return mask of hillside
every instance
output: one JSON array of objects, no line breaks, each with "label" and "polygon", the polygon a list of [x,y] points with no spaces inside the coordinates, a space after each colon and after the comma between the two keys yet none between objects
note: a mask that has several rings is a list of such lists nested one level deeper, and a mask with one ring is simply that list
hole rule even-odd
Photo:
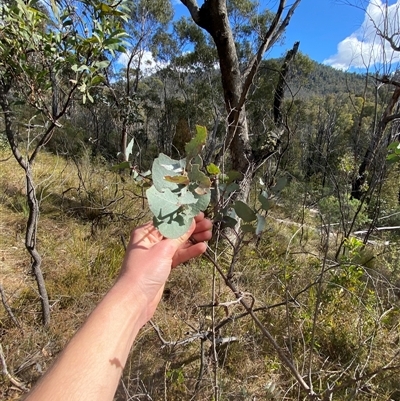
[{"label": "hillside", "polygon": [[361,74],[345,72],[313,61],[312,64],[312,70],[308,78],[300,84],[294,78],[291,82],[295,88],[300,88],[299,95],[304,98],[315,96],[320,96],[346,94],[352,94],[361,95],[364,93],[366,84],[366,76]]}]

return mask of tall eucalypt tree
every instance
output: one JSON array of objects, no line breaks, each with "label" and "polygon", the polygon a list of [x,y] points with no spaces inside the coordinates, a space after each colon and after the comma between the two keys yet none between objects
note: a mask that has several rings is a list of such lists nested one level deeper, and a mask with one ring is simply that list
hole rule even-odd
[{"label": "tall eucalypt tree", "polygon": [[[272,18],[260,18],[259,21],[264,21],[264,26],[257,26],[257,45],[252,56],[248,60],[247,65],[242,65],[239,57],[233,30],[230,23],[229,7],[235,8],[235,2],[230,2],[226,0],[207,0],[199,7],[196,0],[180,0],[189,11],[193,21],[211,35],[217,49],[227,118],[227,133],[224,145],[220,152],[220,157],[225,150],[229,149],[232,160],[232,168],[242,173],[241,191],[238,198],[246,201],[250,190],[250,184],[257,166],[275,150],[266,147],[264,152],[257,152],[256,156],[250,143],[246,112],[246,99],[254,81],[264,54],[280,39],[301,0],[296,0],[288,5],[286,0],[280,0],[276,11]],[[276,128],[282,130],[282,126]]]},{"label": "tall eucalypt tree", "polygon": [[51,139],[54,135],[62,135],[63,120],[74,101],[94,101],[91,92],[104,81],[103,73],[115,51],[122,51],[125,33],[121,28],[126,17],[124,10],[124,1],[76,0],[69,1],[57,0],[49,2],[27,1],[16,0],[11,2],[2,2],[1,8],[0,37],[0,103],[5,132],[13,154],[25,174],[27,199],[29,210],[25,240],[25,246],[31,257],[31,268],[37,283],[42,306],[43,323],[46,327],[50,321],[50,306],[41,267],[42,259],[37,247],[37,230],[39,218],[39,205],[34,178],[34,163],[40,151]]}]

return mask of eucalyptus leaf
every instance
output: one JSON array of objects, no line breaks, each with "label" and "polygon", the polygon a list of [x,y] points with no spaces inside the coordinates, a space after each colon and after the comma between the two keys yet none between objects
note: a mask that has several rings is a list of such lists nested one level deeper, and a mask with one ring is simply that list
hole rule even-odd
[{"label": "eucalyptus leaf", "polygon": [[206,127],[196,125],[196,135],[186,144],[185,148],[186,156],[186,160],[190,160],[197,156],[200,153],[204,146],[206,142],[207,136],[207,131]]},{"label": "eucalyptus leaf", "polygon": [[182,205],[187,205],[196,204],[198,201],[198,199],[196,199],[195,195],[186,188],[184,188],[181,192],[180,196],[179,197],[179,203]]},{"label": "eucalyptus leaf", "polygon": [[159,191],[153,186],[146,191],[146,194],[150,209],[155,216],[159,219],[162,219],[168,216],[177,211],[180,207],[179,196],[167,188],[162,192]]},{"label": "eucalyptus leaf", "polygon": [[180,187],[178,183],[172,182],[165,179],[165,177],[169,177],[180,176],[184,170],[184,162],[175,160],[170,158],[164,154],[160,154],[159,157],[154,160],[152,167],[152,174],[153,184],[158,191],[163,191],[166,187],[172,191],[179,191]]},{"label": "eucalyptus leaf", "polygon": [[208,173],[211,175],[216,175],[220,174],[220,170],[218,166],[217,167],[214,163],[210,163],[206,168]]},{"label": "eucalyptus leaf", "polygon": [[235,218],[228,216],[223,216],[222,223],[222,228],[235,228],[238,222]]},{"label": "eucalyptus leaf", "polygon": [[245,203],[239,200],[235,202],[234,209],[238,216],[245,222],[251,222],[257,219],[255,212]]},{"label": "eucalyptus leaf", "polygon": [[255,232],[255,228],[254,226],[249,224],[244,224],[246,225],[243,225],[239,228],[243,231],[241,232],[249,233],[253,233]]},{"label": "eucalyptus leaf", "polygon": [[287,183],[287,179],[284,177],[280,177],[277,181],[277,182],[274,187],[271,188],[271,192],[272,191],[275,193],[279,192],[285,187]]},{"label": "eucalyptus leaf", "polygon": [[227,184],[229,184],[236,180],[241,180],[243,177],[242,173],[239,172],[235,170],[232,170],[227,173],[228,179]]},{"label": "eucalyptus leaf", "polygon": [[187,232],[190,227],[192,223],[193,218],[189,218],[188,216],[178,214],[172,218],[160,220],[155,217],[153,219],[153,223],[155,227],[159,230],[162,235],[168,238],[178,238]]},{"label": "eucalyptus leaf", "polygon": [[259,214],[257,214],[257,226],[255,232],[256,235],[260,235],[264,230],[266,225],[266,221],[265,217]]},{"label": "eucalyptus leaf", "polygon": [[269,199],[263,194],[267,192],[263,191],[260,195],[259,193],[258,200],[260,201],[262,209],[266,211],[268,211],[270,208],[271,207],[271,203]]},{"label": "eucalyptus leaf", "polygon": [[132,153],[134,142],[134,140],[133,137],[127,146],[126,149],[126,160],[129,160],[129,158]]},{"label": "eucalyptus leaf", "polygon": [[211,187],[211,182],[210,178],[205,175],[199,168],[199,165],[193,165],[190,172],[188,174],[189,179],[191,183],[196,183],[198,188],[204,189],[207,191],[202,191],[200,192],[196,191],[196,187],[195,191],[200,194],[207,193]]}]

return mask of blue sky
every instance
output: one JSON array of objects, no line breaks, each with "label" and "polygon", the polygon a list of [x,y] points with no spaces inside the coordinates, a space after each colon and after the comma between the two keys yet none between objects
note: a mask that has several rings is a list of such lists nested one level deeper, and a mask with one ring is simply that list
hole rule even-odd
[{"label": "blue sky", "polygon": [[[383,30],[383,15],[387,15],[390,22],[387,27],[387,32],[391,34],[399,31],[399,18],[400,0],[306,0],[302,0],[293,16],[286,33],[285,44],[275,47],[267,56],[272,57],[278,57],[291,47],[295,41],[300,41],[300,50],[314,60],[344,70],[363,70],[379,65],[383,62],[390,62],[392,66],[398,63],[400,58],[390,50],[389,45],[384,46],[382,39],[376,36],[374,24]],[[177,15],[189,15],[186,9],[179,1],[174,0]],[[267,6],[276,5],[277,1],[269,0],[260,0],[261,6]],[[359,5],[357,7],[353,6],[348,3]],[[200,6],[202,1],[197,0]]]}]

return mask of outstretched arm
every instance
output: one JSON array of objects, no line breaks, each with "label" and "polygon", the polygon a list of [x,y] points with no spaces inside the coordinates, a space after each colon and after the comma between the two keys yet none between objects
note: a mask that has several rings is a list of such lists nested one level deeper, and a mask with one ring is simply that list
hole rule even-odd
[{"label": "outstretched arm", "polygon": [[[112,400],[131,347],[140,328],[152,317],[161,298],[165,283],[173,267],[205,252],[207,246],[204,242],[211,238],[211,222],[199,214],[186,234],[177,239],[165,239],[150,222],[136,229],[132,233],[121,271],[116,283],[105,296],[57,359],[51,368],[28,395],[25,401],[79,401],[83,400],[90,401]],[[195,245],[188,239],[192,236],[195,240]]]}]

